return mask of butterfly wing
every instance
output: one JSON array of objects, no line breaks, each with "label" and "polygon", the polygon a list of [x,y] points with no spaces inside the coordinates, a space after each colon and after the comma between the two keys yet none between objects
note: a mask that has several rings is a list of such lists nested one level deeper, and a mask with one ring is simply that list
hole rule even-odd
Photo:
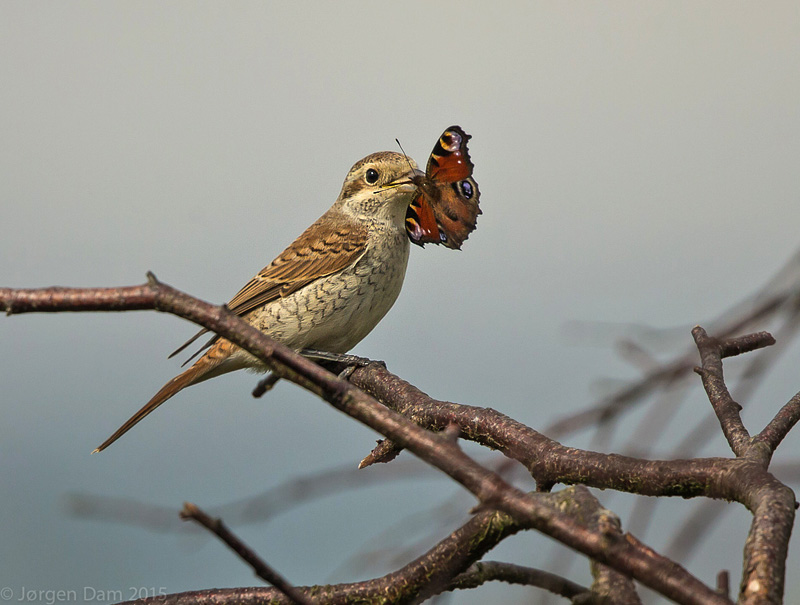
[{"label": "butterfly wing", "polygon": [[445,243],[446,239],[446,235],[440,230],[431,204],[427,202],[427,198],[424,194],[420,193],[410,204],[406,214],[406,229],[411,242],[424,247],[424,243],[434,243],[436,244]]},{"label": "butterfly wing", "polygon": [[411,241],[421,246],[427,243],[441,244],[458,250],[476,226],[477,217],[481,212],[478,203],[480,193],[477,184],[472,177],[474,166],[468,153],[467,142],[471,138],[460,126],[450,126],[439,138],[428,160],[425,175],[414,177],[420,193],[410,205],[406,215],[406,228]]}]

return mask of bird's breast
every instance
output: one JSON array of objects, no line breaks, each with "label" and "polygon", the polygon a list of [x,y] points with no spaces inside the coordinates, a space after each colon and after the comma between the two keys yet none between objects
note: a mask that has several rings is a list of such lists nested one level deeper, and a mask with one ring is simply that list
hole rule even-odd
[{"label": "bird's breast", "polygon": [[404,280],[409,253],[409,243],[405,233],[393,231],[373,233],[364,254],[353,264],[336,273],[319,278],[296,292],[277,300],[254,312],[251,318],[253,324],[277,340],[296,350],[306,348],[342,353],[347,352],[366,336],[388,312],[398,297]]}]

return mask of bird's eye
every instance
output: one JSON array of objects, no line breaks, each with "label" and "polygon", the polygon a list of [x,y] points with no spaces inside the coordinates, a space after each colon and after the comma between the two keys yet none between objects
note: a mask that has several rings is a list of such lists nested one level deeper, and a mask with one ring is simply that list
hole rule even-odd
[{"label": "bird's eye", "polygon": [[369,168],[365,174],[365,179],[368,184],[373,185],[378,182],[379,176],[379,172],[373,168]]}]

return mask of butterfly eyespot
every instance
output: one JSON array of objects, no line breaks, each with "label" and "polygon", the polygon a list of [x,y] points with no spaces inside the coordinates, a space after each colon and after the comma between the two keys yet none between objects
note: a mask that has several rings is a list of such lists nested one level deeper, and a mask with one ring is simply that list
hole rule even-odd
[{"label": "butterfly eyespot", "polygon": [[442,147],[447,151],[451,151],[456,150],[460,147],[461,143],[461,138],[457,132],[447,130],[443,134],[440,140]]},{"label": "butterfly eyespot", "polygon": [[476,218],[481,212],[479,205],[480,190],[472,177],[474,167],[470,158],[467,146],[470,136],[458,126],[451,126],[442,133],[429,156],[425,174],[415,174],[410,180],[417,186],[417,196],[408,207],[406,217],[406,229],[411,242],[420,245],[427,243],[441,244],[452,249],[459,249],[476,226]]},{"label": "butterfly eyespot", "polygon": [[365,174],[365,179],[368,184],[373,185],[378,182],[380,176],[378,171],[370,167]]}]

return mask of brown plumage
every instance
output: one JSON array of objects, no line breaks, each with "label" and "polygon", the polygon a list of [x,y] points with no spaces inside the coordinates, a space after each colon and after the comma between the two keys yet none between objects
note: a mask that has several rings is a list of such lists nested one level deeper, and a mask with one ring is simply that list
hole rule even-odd
[{"label": "brown plumage", "polygon": [[[250,311],[296,291],[317,279],[340,271],[354,262],[364,253],[368,239],[367,226],[340,221],[329,211],[308,228],[275,259],[248,282],[231,300],[227,306],[229,310],[243,317]],[[169,358],[176,356],[208,331],[203,329],[170,354]],[[215,336],[186,361],[185,365],[204,350],[215,343],[219,337]]]},{"label": "brown plumage", "polygon": [[[419,172],[405,156],[392,152],[381,152],[368,156],[353,166],[346,178],[339,197],[331,208],[240,290],[231,300],[227,307],[256,327],[295,350],[316,349],[344,354],[368,333],[391,307],[400,291],[408,258],[408,240],[404,225],[406,210],[416,190],[410,179]],[[192,366],[171,380],[95,451],[102,451],[160,405],[182,389],[227,372],[247,368],[265,371],[263,363],[228,341],[215,336],[201,350],[208,349]],[[172,354],[177,354],[203,334],[204,329]]]}]

